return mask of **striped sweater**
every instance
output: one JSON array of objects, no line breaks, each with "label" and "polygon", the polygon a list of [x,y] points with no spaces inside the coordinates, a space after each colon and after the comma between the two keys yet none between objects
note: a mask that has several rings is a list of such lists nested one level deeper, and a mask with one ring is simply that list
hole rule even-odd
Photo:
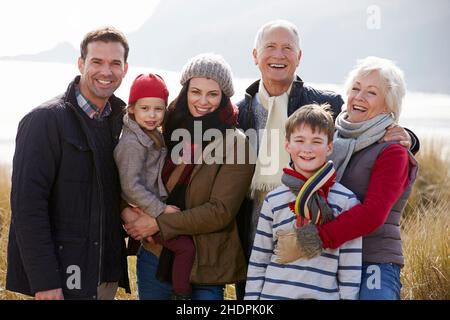
[{"label": "striped sweater", "polygon": [[[248,268],[245,299],[324,299],[328,300],[341,299],[358,299],[361,276],[362,237],[344,243],[340,248],[323,250],[320,256],[310,259],[300,259],[287,264],[280,264],[276,262],[276,256],[273,251],[277,240],[277,230],[294,229],[295,216],[288,206],[289,202],[295,201],[296,195],[284,184],[267,194],[262,206]],[[327,200],[336,215],[359,203],[355,195],[349,190],[337,182],[332,186]]]}]

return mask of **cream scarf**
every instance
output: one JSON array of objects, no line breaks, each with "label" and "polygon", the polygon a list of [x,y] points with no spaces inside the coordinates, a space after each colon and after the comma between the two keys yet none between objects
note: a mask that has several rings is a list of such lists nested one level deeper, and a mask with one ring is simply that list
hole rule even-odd
[{"label": "cream scarf", "polygon": [[259,85],[258,98],[261,105],[268,111],[268,115],[265,127],[260,141],[255,170],[251,185],[252,195],[257,191],[268,192],[281,185],[281,178],[283,174],[283,168],[287,166],[290,161],[289,155],[284,148],[285,136],[285,124],[288,118],[287,114],[289,95],[292,85],[289,87],[288,91],[279,96],[274,96],[270,97],[261,80]]}]

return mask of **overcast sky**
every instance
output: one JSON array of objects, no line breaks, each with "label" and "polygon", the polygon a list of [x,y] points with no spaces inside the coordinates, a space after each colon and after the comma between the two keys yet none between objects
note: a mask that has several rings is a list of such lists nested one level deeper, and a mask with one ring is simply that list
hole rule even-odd
[{"label": "overcast sky", "polygon": [[159,0],[78,0],[73,2],[49,0],[9,0],[0,2],[0,23],[1,37],[0,56],[36,53],[50,48],[63,41],[69,41],[77,48],[83,35],[98,26],[115,24],[114,26],[126,33],[137,30],[151,15]]}]

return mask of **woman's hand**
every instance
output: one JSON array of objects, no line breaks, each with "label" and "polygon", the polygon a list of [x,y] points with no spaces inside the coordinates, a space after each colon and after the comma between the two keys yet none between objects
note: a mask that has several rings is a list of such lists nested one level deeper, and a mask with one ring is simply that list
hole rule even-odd
[{"label": "woman's hand", "polygon": [[173,205],[167,205],[163,213],[166,214],[174,213],[182,211],[179,208]]},{"label": "woman's hand", "polygon": [[158,232],[159,228],[156,222],[156,219],[152,217],[147,214],[142,214],[139,218],[129,223],[124,226],[127,233],[136,240],[141,240],[146,238]]}]

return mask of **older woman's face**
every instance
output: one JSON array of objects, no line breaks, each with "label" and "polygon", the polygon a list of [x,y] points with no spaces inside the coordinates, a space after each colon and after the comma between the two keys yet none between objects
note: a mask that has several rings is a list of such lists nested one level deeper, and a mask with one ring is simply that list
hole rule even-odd
[{"label": "older woman's face", "polygon": [[190,81],[187,95],[188,103],[188,108],[193,117],[200,117],[205,115],[214,111],[219,107],[222,96],[222,92],[218,83],[214,80],[206,78],[192,78]]},{"label": "older woman's face", "polygon": [[356,78],[349,93],[347,103],[348,121],[354,123],[366,121],[380,114],[389,112],[385,100],[385,96],[383,92],[384,84],[382,79],[378,71],[373,71],[364,77]]}]

